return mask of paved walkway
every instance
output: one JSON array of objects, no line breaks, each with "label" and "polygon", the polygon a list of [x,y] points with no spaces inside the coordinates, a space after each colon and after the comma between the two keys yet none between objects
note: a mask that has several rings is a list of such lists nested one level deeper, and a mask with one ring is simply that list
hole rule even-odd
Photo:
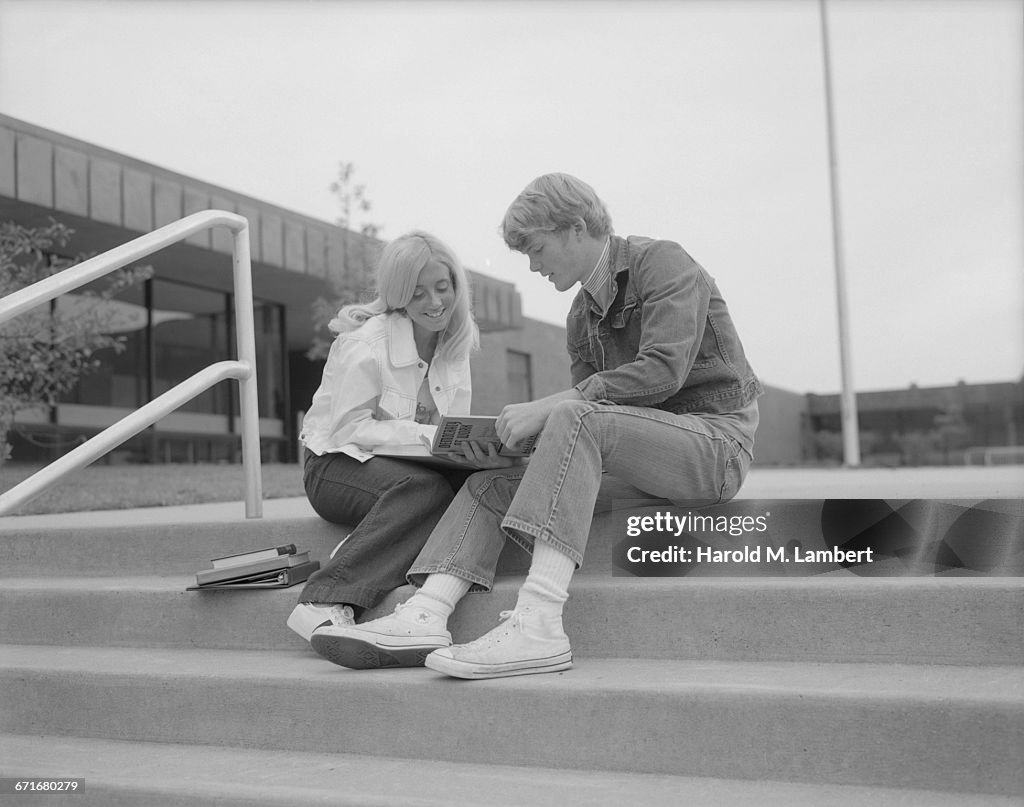
[{"label": "paved walkway", "polygon": [[[955,467],[900,469],[752,469],[738,499],[803,499],[848,498],[909,499],[915,498],[977,500],[992,498],[1024,498],[1024,465],[995,467]],[[0,531],[75,526],[81,527],[142,525],[157,523],[189,523],[245,520],[245,508],[241,501],[232,502],[43,515],[0,517]],[[269,499],[264,502],[264,519],[317,518],[304,497],[280,499]]]}]

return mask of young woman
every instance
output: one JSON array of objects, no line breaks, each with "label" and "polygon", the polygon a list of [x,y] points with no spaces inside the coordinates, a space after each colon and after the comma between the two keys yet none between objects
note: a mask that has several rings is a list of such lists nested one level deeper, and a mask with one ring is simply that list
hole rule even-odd
[{"label": "young woman", "polygon": [[311,576],[286,624],[308,641],[317,626],[353,624],[360,612],[406,582],[406,572],[471,470],[440,470],[416,462],[373,455],[368,449],[410,443],[432,437],[441,414],[469,414],[471,391],[469,355],[478,346],[479,332],[473,319],[466,273],[451,250],[436,238],[424,232],[410,232],[384,246],[377,269],[377,298],[369,304],[345,306],[329,326],[337,336],[327,359],[322,380],[303,422],[300,438],[304,447],[304,488],[314,509],[325,520],[354,528],[319,571]]}]

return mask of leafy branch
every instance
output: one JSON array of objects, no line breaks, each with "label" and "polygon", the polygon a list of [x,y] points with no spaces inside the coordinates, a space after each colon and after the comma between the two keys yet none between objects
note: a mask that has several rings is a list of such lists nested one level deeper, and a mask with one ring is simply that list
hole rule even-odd
[{"label": "leafy branch", "polygon": [[[11,455],[7,437],[19,413],[55,405],[61,396],[74,388],[82,376],[97,369],[100,363],[94,354],[105,349],[124,351],[124,338],[108,332],[112,317],[109,301],[128,288],[152,276],[152,267],[132,267],[111,274],[97,290],[88,290],[41,305],[0,326],[0,464]],[[27,227],[11,222],[0,223],[0,298],[58,273],[81,260],[60,256],[74,232],[65,225],[52,220],[44,227]],[[74,305],[61,305],[66,300],[73,300]]]}]

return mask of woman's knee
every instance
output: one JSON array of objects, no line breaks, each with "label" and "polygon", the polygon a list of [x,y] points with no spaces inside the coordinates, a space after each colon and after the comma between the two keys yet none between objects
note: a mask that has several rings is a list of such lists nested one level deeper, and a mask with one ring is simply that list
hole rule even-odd
[{"label": "woman's knee", "polygon": [[421,492],[426,496],[436,499],[444,498],[450,500],[454,495],[454,490],[451,482],[443,475],[431,469],[415,467],[401,483]]}]

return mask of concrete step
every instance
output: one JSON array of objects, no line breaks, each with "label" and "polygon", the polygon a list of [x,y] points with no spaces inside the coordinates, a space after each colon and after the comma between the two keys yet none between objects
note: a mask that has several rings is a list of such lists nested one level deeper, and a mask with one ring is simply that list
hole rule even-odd
[{"label": "concrete step", "polygon": [[[759,661],[880,662],[944,664],[1023,664],[1024,578],[774,578],[736,579],[620,578],[579,575],[573,580],[565,623],[578,657],[660,658]],[[284,625],[301,588],[259,591],[185,591],[194,577],[61,578],[0,579],[0,642],[15,644],[90,645],[300,650],[307,645]],[[469,641],[495,626],[499,612],[513,607],[521,578],[500,578],[491,594],[472,594],[462,600],[450,623],[456,641]],[[393,593],[365,618],[390,612],[414,590],[409,586]]]},{"label": "concrete step", "polygon": [[[1013,797],[873,787],[788,783],[768,780],[746,781],[674,776],[413,760],[352,754],[302,753],[188,745],[112,741],[81,738],[0,735],[0,777],[83,778],[72,803],[81,807],[203,807],[207,805],[257,805],[261,807],[299,807],[330,804],[339,807],[525,807],[621,807],[626,804],[672,807],[682,804],[717,807],[755,804],[759,807],[985,807],[1009,807],[1021,803]],[[66,805],[67,795],[49,797],[37,792],[24,803]]]},{"label": "concrete step", "polygon": [[174,522],[167,523],[157,520],[150,524],[94,525],[85,521],[82,526],[36,527],[18,528],[18,520],[12,520],[0,533],[0,544],[10,561],[0,572],[1,576],[56,575],[72,573],[78,576],[120,574],[189,574],[209,567],[209,559],[293,542],[301,550],[309,550],[317,557],[325,557],[349,531],[312,515],[287,518],[222,521]]},{"label": "concrete step", "polygon": [[580,659],[573,669],[559,674],[470,682],[451,679],[422,668],[358,672],[336,667],[305,652],[67,647],[8,645],[0,648],[0,733],[244,747],[300,752],[348,753],[468,763],[703,777],[934,790],[1012,796],[1024,795],[1024,674],[1019,667],[758,663]]},{"label": "concrete step", "polygon": [[[763,519],[764,531],[753,528],[735,533],[712,529],[630,531],[628,519],[667,513],[668,503],[628,497],[628,492],[610,484],[599,502],[581,573],[609,574],[615,566],[624,575],[795,577],[831,573],[861,576],[965,575],[1024,576],[1024,500],[762,500],[742,499],[698,512],[716,519]],[[323,561],[349,530],[326,522],[309,512],[308,504],[261,520],[209,519],[201,514],[183,521],[178,511],[171,521],[155,507],[150,524],[143,510],[101,521],[83,516],[80,522],[11,518],[0,521],[0,544],[6,561],[0,569],[0,577],[60,575],[190,574],[208,566],[209,558],[290,542]],[[723,551],[763,548],[764,554],[754,562],[698,562],[637,566],[624,562],[629,548],[699,547],[704,545]],[[793,562],[793,546],[805,552],[840,547],[850,551],[873,549],[872,562],[858,564]],[[515,546],[507,546],[498,568],[506,575],[526,570],[529,557]],[[769,561],[766,549],[790,546],[789,561]],[[685,516],[689,511],[677,507],[671,512]]]},{"label": "concrete step", "polygon": [[[299,551],[309,551],[314,559],[326,562],[331,552],[351,530],[313,516],[303,516],[258,520],[167,522],[157,521],[151,524],[54,526],[18,528],[18,522],[10,519],[0,532],[0,545],[9,561],[0,570],[0,578],[45,575],[105,576],[113,574],[138,575],[154,574],[167,575],[192,574],[209,567],[209,561],[213,558],[285,544],[295,544]],[[528,565],[528,555],[510,545],[503,554],[501,569],[507,573],[525,571]]]}]

